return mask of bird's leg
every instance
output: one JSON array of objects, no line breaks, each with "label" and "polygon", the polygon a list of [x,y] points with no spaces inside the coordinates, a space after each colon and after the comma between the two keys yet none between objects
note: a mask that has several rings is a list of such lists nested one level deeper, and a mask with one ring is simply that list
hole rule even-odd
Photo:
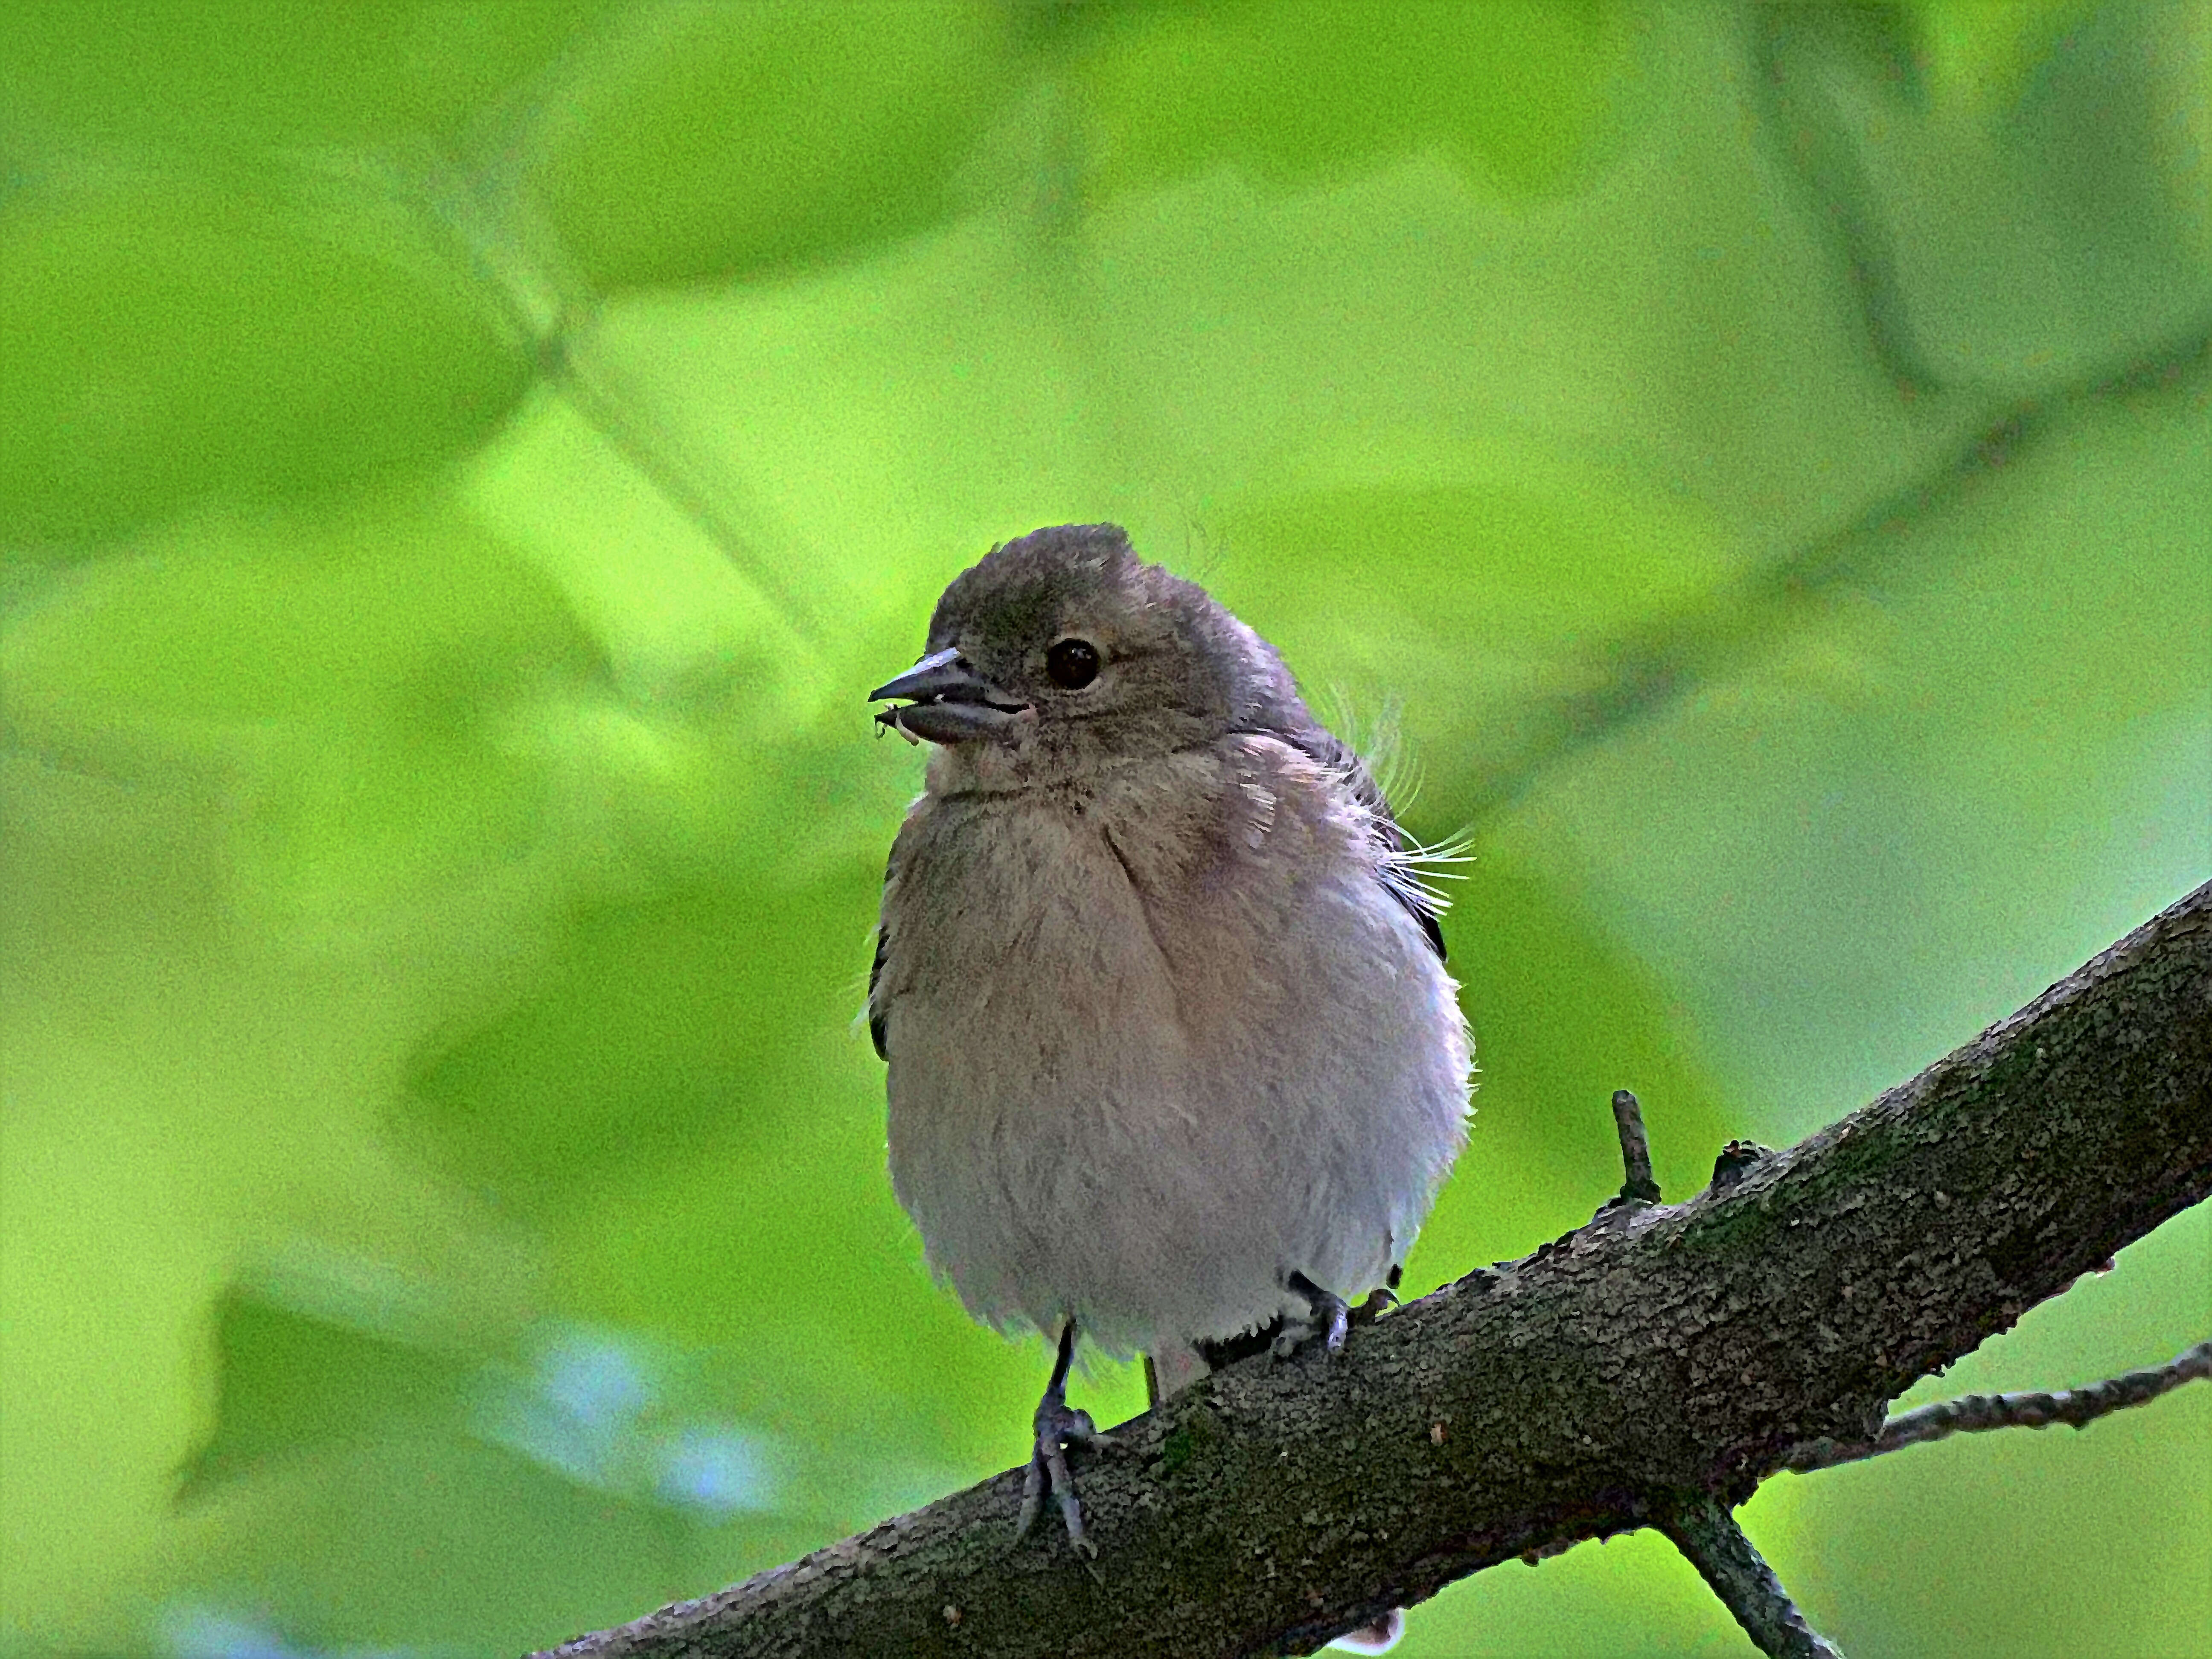
[{"label": "bird's leg", "polygon": [[1085,1555],[1096,1556],[1096,1549],[1086,1536],[1082,1514],[1066,1456],[1065,1445],[1089,1443],[1095,1437],[1095,1427],[1087,1412],[1069,1408],[1065,1401],[1066,1385],[1075,1350],[1077,1330],[1073,1318],[1063,1322],[1054,1364],[1046,1389],[1033,1415],[1034,1443],[1017,1526],[1017,1537],[1025,1535],[1034,1523],[1048,1493],[1056,1499],[1072,1545]]},{"label": "bird's leg", "polygon": [[1326,1352],[1334,1353],[1342,1349],[1350,1324],[1351,1309],[1343,1298],[1322,1288],[1301,1272],[1292,1272],[1285,1280],[1288,1288],[1310,1302],[1310,1319],[1320,1328]]}]

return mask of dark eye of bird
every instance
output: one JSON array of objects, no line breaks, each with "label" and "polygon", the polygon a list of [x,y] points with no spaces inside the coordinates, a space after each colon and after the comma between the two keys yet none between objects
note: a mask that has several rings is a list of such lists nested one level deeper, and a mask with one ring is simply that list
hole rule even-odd
[{"label": "dark eye of bird", "polygon": [[1101,657],[1095,645],[1077,637],[1058,641],[1048,649],[1046,658],[1047,672],[1054,684],[1066,690],[1078,690],[1093,682],[1099,671]]}]

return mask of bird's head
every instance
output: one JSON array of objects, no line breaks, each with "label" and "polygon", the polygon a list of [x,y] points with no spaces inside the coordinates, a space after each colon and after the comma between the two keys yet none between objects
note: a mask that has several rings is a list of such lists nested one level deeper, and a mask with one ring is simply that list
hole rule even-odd
[{"label": "bird's head", "polygon": [[1293,684],[1273,649],[1195,585],[1137,558],[1120,526],[1097,525],[1044,528],[998,547],[951,582],[934,610],[925,655],[911,670],[871,692],[871,700],[900,700],[877,717],[892,728],[943,746],[957,771],[1015,782],[1036,781],[1120,760],[1138,759],[1206,744],[1237,729],[1285,729],[1305,718]]}]

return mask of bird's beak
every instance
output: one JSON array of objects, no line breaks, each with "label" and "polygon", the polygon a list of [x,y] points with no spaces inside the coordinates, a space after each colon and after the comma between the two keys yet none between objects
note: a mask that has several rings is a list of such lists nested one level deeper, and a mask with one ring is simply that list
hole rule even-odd
[{"label": "bird's beak", "polygon": [[902,706],[878,712],[876,720],[909,737],[944,744],[983,740],[1011,742],[1033,715],[1032,710],[976,673],[955,647],[927,655],[904,673],[869,692],[867,700],[904,699]]}]

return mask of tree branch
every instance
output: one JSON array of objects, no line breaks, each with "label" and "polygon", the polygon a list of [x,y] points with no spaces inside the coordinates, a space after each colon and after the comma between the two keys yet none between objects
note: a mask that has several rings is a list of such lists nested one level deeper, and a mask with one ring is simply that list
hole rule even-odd
[{"label": "tree branch", "polygon": [[2062,1423],[2077,1429],[2114,1411],[2146,1403],[2190,1381],[2212,1377],[2212,1340],[2197,1344],[2161,1365],[2133,1371],[2079,1389],[1970,1395],[1924,1406],[1887,1419],[1874,1437],[1845,1443],[1825,1438],[1793,1449],[1782,1467],[1796,1473],[1809,1473],[1889,1453],[1910,1445],[1942,1439],[1954,1433],[2012,1427],[2039,1428]]},{"label": "tree branch", "polygon": [[1701,1495],[1660,1518],[1660,1527],[1700,1573],[1763,1654],[1779,1659],[1842,1659],[1838,1651],[1811,1629],[1769,1566],[1750,1542],[1726,1506],[1715,1498]]},{"label": "tree branch", "polygon": [[1276,1653],[1301,1651],[1495,1562],[1684,1516],[1711,1498],[1726,1512],[1808,1442],[1861,1443],[1878,1435],[1886,1403],[2212,1190],[2212,886],[2208,884],[1916,1079],[1787,1152],[1746,1159],[1685,1205],[1622,1206],[1500,1273],[1483,1270],[1360,1330],[1341,1354],[1235,1365],[1121,1428],[1078,1469],[1100,1556],[1089,1572],[1057,1539],[1012,1540],[1021,1475],[1013,1471],[723,1591],[557,1649],[562,1659],[674,1655]]}]

